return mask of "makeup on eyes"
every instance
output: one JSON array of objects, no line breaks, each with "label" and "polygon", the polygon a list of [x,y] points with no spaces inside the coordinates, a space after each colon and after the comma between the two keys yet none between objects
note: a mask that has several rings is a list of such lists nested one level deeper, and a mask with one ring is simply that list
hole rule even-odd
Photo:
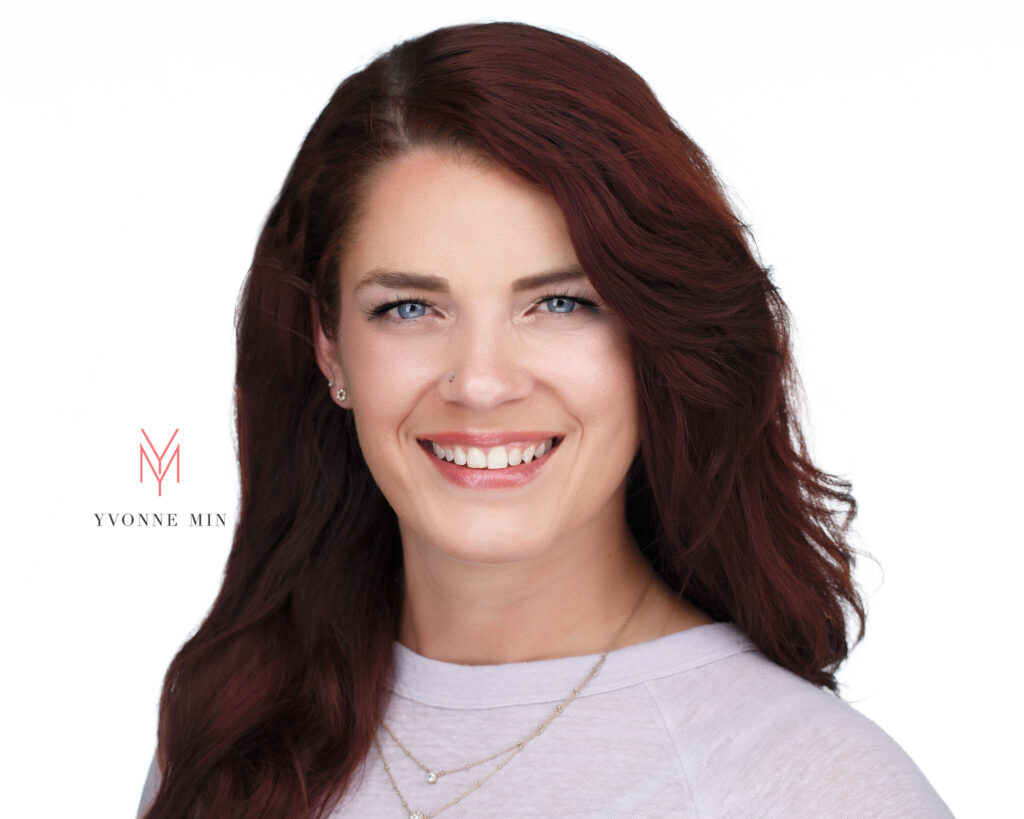
[{"label": "makeup on eyes", "polygon": [[[427,309],[437,309],[437,305],[427,299],[414,296],[399,296],[380,300],[364,308],[364,312],[369,320],[382,318],[391,311],[404,305],[421,305]],[[539,307],[545,303],[560,300],[570,301],[587,311],[594,313],[601,313],[603,306],[600,302],[581,293],[566,290],[557,292],[551,292],[537,298],[530,303],[530,307]],[[575,308],[569,311],[545,310],[548,315],[572,315],[578,312]],[[405,323],[415,321],[426,315],[406,318],[391,318],[397,323]]]}]

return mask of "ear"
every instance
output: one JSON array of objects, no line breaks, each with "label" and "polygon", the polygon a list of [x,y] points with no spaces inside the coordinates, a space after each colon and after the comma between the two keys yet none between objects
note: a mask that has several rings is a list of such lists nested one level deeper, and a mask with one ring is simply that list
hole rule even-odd
[{"label": "ear", "polygon": [[336,386],[342,386],[343,376],[336,341],[328,337],[322,328],[317,309],[315,305],[311,305],[314,350],[317,363],[326,381],[333,381]]}]

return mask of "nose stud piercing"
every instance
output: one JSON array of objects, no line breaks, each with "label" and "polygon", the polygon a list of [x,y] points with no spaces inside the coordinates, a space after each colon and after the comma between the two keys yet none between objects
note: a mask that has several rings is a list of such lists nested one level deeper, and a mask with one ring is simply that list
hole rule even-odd
[{"label": "nose stud piercing", "polygon": [[448,383],[453,383],[455,379],[455,372],[453,371],[449,377],[448,379]]}]

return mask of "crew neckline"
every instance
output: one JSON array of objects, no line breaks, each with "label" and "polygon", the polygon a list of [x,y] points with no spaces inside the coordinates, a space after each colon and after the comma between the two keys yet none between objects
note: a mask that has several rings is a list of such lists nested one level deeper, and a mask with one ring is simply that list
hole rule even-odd
[{"label": "crew neckline", "polygon": [[[592,654],[553,659],[494,665],[464,665],[429,659],[396,642],[393,694],[430,706],[457,709],[478,709],[561,701],[593,667],[601,654]],[[731,622],[697,626],[649,641],[624,647],[609,653],[604,665],[580,696],[584,697],[610,692],[702,666],[739,653],[756,651],[756,646]]]}]

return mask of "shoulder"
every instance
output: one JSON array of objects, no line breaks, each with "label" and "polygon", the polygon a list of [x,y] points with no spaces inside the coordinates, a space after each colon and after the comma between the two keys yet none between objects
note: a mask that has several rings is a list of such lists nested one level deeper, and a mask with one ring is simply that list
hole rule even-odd
[{"label": "shoulder", "polygon": [[156,752],[154,752],[143,787],[137,812],[137,819],[141,819],[149,809],[152,804],[159,789],[162,778],[157,759]]},{"label": "shoulder", "polygon": [[950,812],[912,760],[882,729],[837,697],[773,663],[756,651],[737,652],[689,671],[645,683],[684,766],[703,816],[872,817],[949,817]]}]

